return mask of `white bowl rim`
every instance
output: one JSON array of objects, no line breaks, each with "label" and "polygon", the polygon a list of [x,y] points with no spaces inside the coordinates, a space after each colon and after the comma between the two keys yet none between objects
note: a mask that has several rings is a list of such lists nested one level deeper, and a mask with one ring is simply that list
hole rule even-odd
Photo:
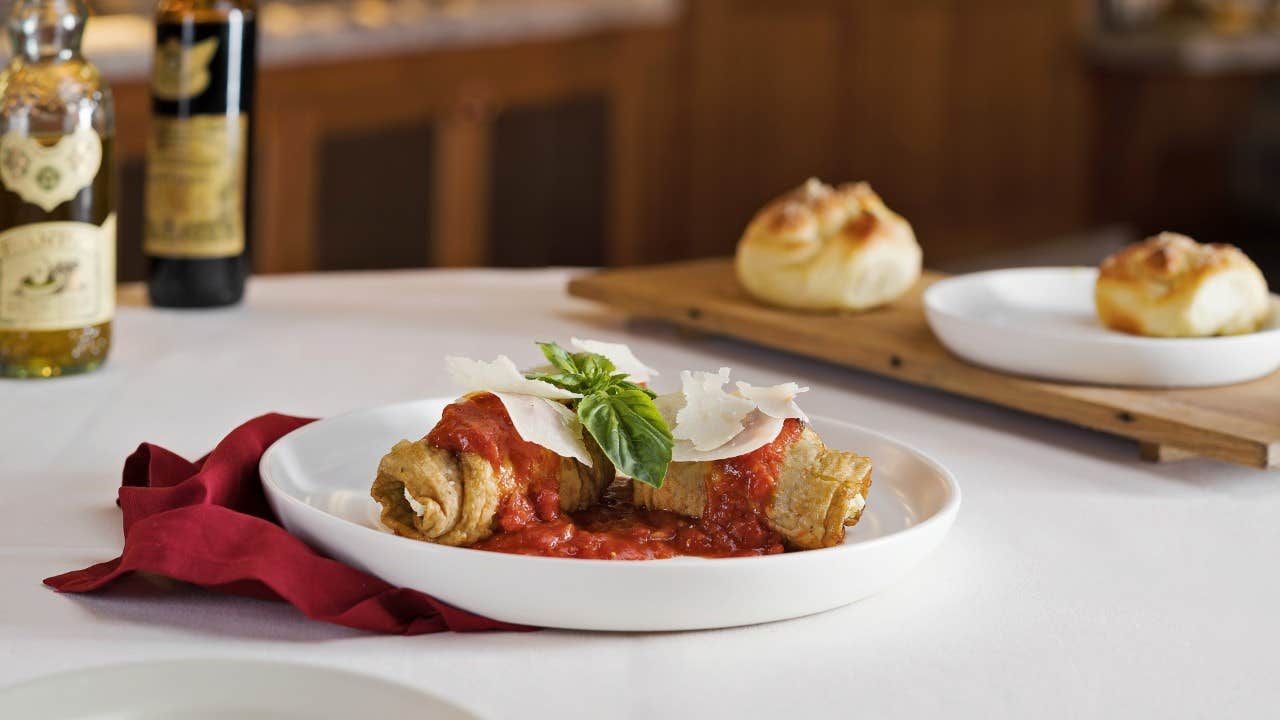
[{"label": "white bowl rim", "polygon": [[436,396],[349,411],[307,424],[281,436],[264,451],[259,463],[259,476],[269,501],[275,496],[335,522],[359,528],[375,535],[406,543],[405,547],[418,547],[418,552],[471,553],[524,562],[555,563],[574,567],[597,566],[615,568],[640,568],[634,572],[643,572],[645,567],[682,565],[691,567],[714,563],[715,567],[738,567],[745,563],[756,565],[767,563],[794,562],[801,557],[813,557],[815,553],[855,552],[889,542],[895,542],[907,535],[927,532],[935,526],[947,527],[952,523],[961,503],[961,489],[952,472],[929,455],[911,445],[865,427],[827,416],[814,415],[811,419],[821,423],[833,423],[871,436],[894,445],[919,459],[941,480],[946,496],[941,506],[929,516],[908,527],[863,541],[823,548],[760,556],[709,558],[689,556],[648,560],[626,561],[599,559],[554,557],[506,553],[443,545],[403,537],[371,527],[325,511],[296,497],[277,485],[267,471],[269,460],[286,438],[303,433],[318,426],[320,422],[423,403],[451,403],[457,398]]},{"label": "white bowl rim", "polygon": [[[939,297],[944,292],[951,291],[963,284],[975,284],[997,276],[1039,273],[1076,273],[1082,271],[1097,273],[1097,268],[1085,266],[1035,266],[1031,267],[1007,268],[974,272],[947,277],[932,284],[923,292],[923,304],[929,313],[944,316],[949,320],[987,328],[1007,328],[1001,325],[947,307]],[[1072,336],[1070,342],[1083,344],[1140,346],[1150,349],[1158,347],[1203,348],[1211,344],[1219,348],[1226,343],[1248,344],[1280,335],[1280,323],[1243,334],[1201,337],[1163,337],[1132,335],[1100,326],[1108,336]],[[1064,341],[1062,333],[1020,325],[1014,331],[1017,335]],[[1270,293],[1272,316],[1280,316],[1280,294]]]}]

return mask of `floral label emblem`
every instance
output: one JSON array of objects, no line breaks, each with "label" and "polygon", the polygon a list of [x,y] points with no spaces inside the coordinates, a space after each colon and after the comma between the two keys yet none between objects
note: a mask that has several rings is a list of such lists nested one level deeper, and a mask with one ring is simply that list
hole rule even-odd
[{"label": "floral label emblem", "polygon": [[50,331],[80,328],[105,322],[113,316],[115,288],[116,219],[112,212],[101,226],[78,221],[57,221],[20,225],[0,233],[0,330]]},{"label": "floral label emblem", "polygon": [[220,39],[212,37],[185,48],[177,38],[171,37],[156,47],[153,63],[152,92],[158,98],[169,101],[178,101],[199,97],[209,86],[211,79],[209,66],[217,52]]},{"label": "floral label emblem", "polygon": [[47,212],[76,196],[81,190],[90,185],[97,174],[102,160],[102,139],[91,129],[82,128],[60,138],[54,145],[46,146],[33,137],[14,132],[6,133],[0,140],[0,180],[6,189]]}]

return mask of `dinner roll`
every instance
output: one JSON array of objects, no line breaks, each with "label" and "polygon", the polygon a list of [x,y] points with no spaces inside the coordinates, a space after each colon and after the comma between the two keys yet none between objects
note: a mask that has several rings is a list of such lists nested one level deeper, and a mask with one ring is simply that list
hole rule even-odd
[{"label": "dinner roll", "polygon": [[921,275],[922,252],[909,223],[886,207],[867,183],[850,183],[834,188],[812,178],[802,186],[771,202],[753,218],[738,245],[736,259],[737,277],[746,290],[761,301],[790,308],[820,310],[863,310],[893,301],[910,289]]},{"label": "dinner roll", "polygon": [[1165,232],[1119,251],[1103,261],[1095,287],[1095,300],[1098,314],[1104,325],[1128,333],[1164,337],[1192,337],[1248,333],[1258,329],[1269,313],[1269,293],[1266,280],[1256,265],[1237,247],[1221,244],[1200,244],[1183,235]]}]

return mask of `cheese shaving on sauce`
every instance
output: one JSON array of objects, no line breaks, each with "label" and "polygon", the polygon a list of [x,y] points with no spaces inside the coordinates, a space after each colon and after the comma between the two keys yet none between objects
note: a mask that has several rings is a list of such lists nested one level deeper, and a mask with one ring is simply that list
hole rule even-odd
[{"label": "cheese shaving on sauce", "polygon": [[457,356],[446,356],[445,361],[447,370],[453,382],[466,392],[476,392],[481,391],[520,394],[550,399],[573,399],[582,396],[540,380],[532,380],[525,377],[507,356],[501,355],[490,363]]},{"label": "cheese shaving on sauce", "polygon": [[547,399],[528,395],[502,392],[494,392],[506,409],[515,429],[522,439],[541,446],[563,457],[574,458],[588,467],[592,466],[592,459],[582,438],[583,428],[576,414],[562,403]]},{"label": "cheese shaving on sauce", "polygon": [[690,441],[694,448],[700,451],[712,450],[725,444],[743,430],[743,420],[754,408],[754,403],[746,398],[730,395],[723,388],[729,381],[730,368],[723,367],[716,373],[682,371],[681,376],[684,405],[678,411],[672,433],[675,439]]},{"label": "cheese shaving on sauce", "polygon": [[576,414],[558,400],[576,399],[580,395],[545,382],[526,378],[508,357],[500,356],[491,363],[455,356],[445,358],[448,372],[455,383],[467,392],[489,392],[496,396],[504,406],[518,435],[525,441],[539,445],[562,457],[573,458],[590,467],[592,460],[582,437],[583,428]]},{"label": "cheese shaving on sauce", "polygon": [[809,391],[809,387],[800,387],[795,381],[772,386],[754,386],[741,381],[737,381],[738,394],[754,402],[760,411],[774,418],[798,418],[808,423],[808,417],[796,404],[795,399],[798,394]]},{"label": "cheese shaving on sauce", "polygon": [[630,381],[637,383],[648,383],[652,377],[659,375],[657,370],[646,365],[637,358],[629,347],[625,344],[605,342],[587,339],[571,338],[571,344],[579,351],[592,353],[600,355],[612,362],[618,372],[627,374]]},{"label": "cheese shaving on sauce", "polygon": [[736,457],[752,452],[775,440],[782,431],[784,421],[788,418],[808,419],[795,402],[795,396],[808,390],[793,382],[769,387],[757,387],[738,382],[738,394],[725,393],[723,388],[729,379],[729,368],[722,368],[718,373],[690,372],[682,373],[683,392],[664,395],[657,398],[654,402],[671,429],[675,440],[672,457],[674,462],[693,462],[718,460]]}]

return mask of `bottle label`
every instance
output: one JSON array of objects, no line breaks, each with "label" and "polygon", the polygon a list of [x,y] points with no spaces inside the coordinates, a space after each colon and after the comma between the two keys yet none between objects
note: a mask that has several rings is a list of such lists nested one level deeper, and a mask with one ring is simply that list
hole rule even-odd
[{"label": "bottle label", "polygon": [[145,253],[150,256],[185,258],[235,257],[244,251],[244,197],[248,120],[246,115],[200,115],[184,118],[154,116],[147,163]]},{"label": "bottle label", "polygon": [[178,37],[170,36],[167,40],[158,43],[155,51],[153,67],[152,90],[155,97],[170,101],[186,100],[199,96],[209,87],[211,80],[210,65],[216,54],[219,46],[219,38],[215,36],[190,45],[184,45]]},{"label": "bottle label", "polygon": [[36,138],[12,131],[0,136],[0,180],[8,190],[48,213],[62,203],[72,199],[83,189],[92,183],[101,165],[103,153],[101,138],[93,129],[80,128],[72,133],[63,136],[51,146],[42,145]]},{"label": "bottle label", "polygon": [[35,331],[69,330],[99,324],[112,319],[115,302],[116,219],[113,212],[101,226],[83,222],[67,221],[33,223],[12,228],[0,234],[0,329]]}]

